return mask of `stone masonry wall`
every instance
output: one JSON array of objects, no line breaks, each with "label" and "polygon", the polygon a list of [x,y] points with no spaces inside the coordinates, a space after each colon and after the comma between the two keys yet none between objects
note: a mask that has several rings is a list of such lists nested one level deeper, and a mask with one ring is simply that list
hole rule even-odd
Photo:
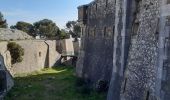
[{"label": "stone masonry wall", "polygon": [[[114,8],[115,1],[113,0],[108,0],[106,3],[106,0],[94,0],[96,1],[92,2],[88,5],[87,12],[88,15],[87,22],[86,26],[84,28],[83,39],[84,37],[83,52],[80,50],[81,54],[80,53],[81,57],[83,55],[83,60],[82,62],[80,58],[78,62],[81,67],[82,67],[83,64],[83,68],[78,68],[77,73],[82,74],[81,76],[89,80],[94,85],[98,82],[96,81],[103,80],[109,82],[110,80],[112,67],[113,65],[113,44],[114,38],[113,40],[114,32],[114,21],[115,15],[114,17],[115,10],[115,6]],[[82,53],[84,52],[85,52],[84,54]],[[79,71],[82,70],[82,72]]]},{"label": "stone masonry wall", "polygon": [[[3,83],[2,80],[1,81],[2,83],[0,84],[3,84],[3,87],[0,87],[2,88],[0,89],[4,88],[3,92],[2,89],[0,92],[0,100],[3,100],[3,98],[7,91],[8,91],[13,87],[14,83],[13,79],[11,75],[7,69],[5,64],[4,61],[5,61],[3,56],[1,54],[0,52],[0,76],[1,74],[0,78],[3,79]],[[4,72],[4,76],[3,74]]]},{"label": "stone masonry wall", "polygon": [[137,33],[132,36],[131,45],[129,53],[128,62],[126,70],[125,79],[125,83],[123,84],[123,88],[122,92],[123,94],[123,98],[126,100],[146,100],[144,99],[150,98],[150,100],[156,100],[157,96],[154,94],[155,90],[156,75],[157,69],[155,65],[157,60],[158,54],[158,38],[157,29],[159,25],[158,23],[159,15],[159,0],[141,0],[137,3],[139,3],[139,8],[136,20],[139,24],[138,28]]},{"label": "stone masonry wall", "polygon": [[[168,50],[169,46],[168,38],[160,37],[164,35],[169,36],[169,27],[163,28],[161,29],[163,30],[161,34],[159,32],[160,27],[159,25],[162,19],[160,19],[160,4],[161,0],[95,0],[88,5],[79,7],[87,8],[87,19],[83,19],[82,32],[82,37],[83,41],[77,68],[77,75],[91,80],[92,84],[101,79],[109,81],[111,80],[107,100],[165,100],[169,99],[169,70],[168,66],[169,66]],[[110,26],[115,28],[111,31],[113,31],[112,38],[105,38],[108,36],[104,34],[110,32],[105,28]],[[165,10],[167,14],[170,7],[169,5]],[[159,60],[159,59],[164,61],[162,67]],[[159,43],[162,46],[161,51],[158,45]],[[163,0],[163,2],[169,2],[169,0]],[[158,84],[158,80],[161,80],[160,84]],[[106,76],[110,78],[111,75],[111,79],[105,78]],[[161,67],[164,70],[161,73]],[[110,9],[107,14],[107,9]],[[104,6],[98,6],[100,5],[106,5]],[[83,12],[79,14],[84,14]],[[166,55],[164,58],[164,54]],[[166,32],[167,34],[163,33]],[[166,48],[165,50],[164,45]],[[104,66],[107,65],[108,67]],[[161,87],[161,89],[158,88]]]},{"label": "stone masonry wall", "polygon": [[10,53],[7,53],[10,51],[7,51],[7,42],[1,42],[0,44],[1,52],[4,57],[6,65],[10,65],[6,67],[13,75],[16,74],[28,73],[42,69],[47,67],[51,67],[55,65],[55,63],[59,60],[61,56],[56,50],[56,41],[48,40],[47,41],[43,40],[24,40],[22,41],[14,41],[18,44],[21,45],[22,48],[24,48],[24,52],[23,61],[21,63],[17,63],[11,66],[10,59]]}]

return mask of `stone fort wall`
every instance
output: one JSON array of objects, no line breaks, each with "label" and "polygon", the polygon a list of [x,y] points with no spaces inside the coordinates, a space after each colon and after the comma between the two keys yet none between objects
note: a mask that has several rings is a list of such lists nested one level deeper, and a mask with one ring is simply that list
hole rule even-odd
[{"label": "stone fort wall", "polygon": [[[98,80],[104,80],[109,81],[111,77],[113,62],[113,52],[114,34],[114,30],[115,24],[114,26],[115,20],[114,22],[115,16],[114,14],[115,12],[115,2],[114,0],[108,0],[106,3],[106,0],[94,0],[96,1],[89,3],[91,4],[81,6],[78,8],[82,10],[80,11],[79,12],[79,16],[82,17],[78,20],[82,20],[85,25],[86,26],[82,27],[82,45],[79,56],[77,66],[81,66],[82,67],[77,67],[77,75],[83,77],[87,79],[89,79],[91,84],[95,85]],[[87,16],[87,18],[82,18],[85,16]]]},{"label": "stone fort wall", "polygon": [[[86,78],[86,76],[94,77],[96,78],[88,78],[96,83],[98,79],[102,79],[108,73],[112,73],[110,81],[109,78],[110,83],[107,100],[169,100],[170,89],[169,88],[169,53],[169,47],[170,17],[169,9],[170,7],[170,0],[96,0],[88,5],[81,6],[77,9],[79,9],[79,20],[82,26],[82,34],[85,34],[85,37],[82,37],[83,40],[78,63],[77,64],[77,75],[80,77]],[[109,8],[115,7],[115,12],[113,15],[116,17],[111,17],[107,20],[111,21],[114,26],[114,35],[112,39],[113,44],[110,46],[108,42],[108,48],[112,54],[111,58],[108,57],[108,54],[103,55],[102,54],[97,54],[98,50],[104,46],[100,44],[103,43],[102,38],[97,37],[102,43],[98,42],[93,37],[95,32],[90,32],[86,31],[88,27],[95,27],[96,23],[104,27],[106,23],[99,23],[105,21],[106,16],[102,19],[96,19],[99,21],[90,20],[89,10],[88,9],[94,6],[94,10],[92,11],[92,15],[96,17],[101,16],[101,15],[96,15],[96,13],[98,6],[103,4],[107,5],[108,2],[113,6]],[[97,67],[103,64],[103,61],[109,59],[114,63],[108,65],[112,66],[111,70],[107,70],[108,67]],[[103,11],[103,15],[105,15],[104,11],[107,11],[105,5],[101,8]],[[104,58],[106,58],[99,62],[98,61],[99,58],[95,59],[95,56]],[[90,36],[89,33],[92,34],[88,41],[87,36]],[[99,34],[98,30],[95,34]],[[89,40],[91,42],[88,46]],[[110,3],[114,1],[114,4]],[[96,50],[92,48],[98,48]],[[93,23],[92,25],[88,23]]]},{"label": "stone fort wall", "polygon": [[8,91],[13,87],[14,83],[13,79],[11,75],[7,69],[4,62],[4,58],[0,53],[0,83],[1,81],[0,88],[0,100],[3,100],[3,98],[7,91]]},{"label": "stone fort wall", "polygon": [[24,48],[24,52],[23,61],[21,63],[17,63],[11,66],[11,59],[9,51],[7,49],[7,42],[0,42],[0,46],[1,50],[0,51],[5,60],[4,60],[8,70],[14,75],[15,74],[29,73],[35,71],[45,68],[48,68],[54,66],[59,59],[60,59],[61,55],[62,54],[59,54],[56,48],[56,41],[54,40],[46,40],[48,41],[42,40],[24,40],[22,41],[13,41],[15,42],[20,45],[21,45],[22,48]]}]

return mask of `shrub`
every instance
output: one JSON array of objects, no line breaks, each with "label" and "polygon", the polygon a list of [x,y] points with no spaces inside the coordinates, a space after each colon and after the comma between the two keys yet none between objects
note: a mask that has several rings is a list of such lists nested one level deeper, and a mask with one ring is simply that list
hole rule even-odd
[{"label": "shrub", "polygon": [[98,80],[97,84],[96,85],[96,91],[99,92],[106,92],[108,89],[108,81],[102,80]]},{"label": "shrub", "polygon": [[81,78],[77,78],[76,81],[75,86],[76,84],[76,91],[82,94],[90,94],[92,90],[91,86],[90,88],[89,80],[88,80]]},{"label": "shrub", "polygon": [[85,84],[85,80],[82,78],[77,78],[76,80],[76,84],[75,82],[76,86],[81,86]]},{"label": "shrub", "polygon": [[11,60],[12,64],[13,64],[17,63],[22,62],[23,58],[22,57],[24,54],[24,50],[20,45],[15,43],[16,42],[9,42],[7,46],[7,47],[10,52],[11,56]]}]

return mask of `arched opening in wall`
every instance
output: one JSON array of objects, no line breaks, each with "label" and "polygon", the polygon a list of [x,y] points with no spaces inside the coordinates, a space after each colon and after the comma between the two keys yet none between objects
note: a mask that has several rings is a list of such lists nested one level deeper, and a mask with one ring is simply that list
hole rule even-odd
[{"label": "arched opening in wall", "polygon": [[39,51],[39,57],[43,56],[42,55],[41,51],[40,53]]},{"label": "arched opening in wall", "polygon": [[[5,71],[1,70],[0,71],[0,94],[1,94],[6,90],[7,86],[6,83],[7,85],[6,80],[6,75]],[[0,64],[0,66],[1,66],[1,65]]]}]

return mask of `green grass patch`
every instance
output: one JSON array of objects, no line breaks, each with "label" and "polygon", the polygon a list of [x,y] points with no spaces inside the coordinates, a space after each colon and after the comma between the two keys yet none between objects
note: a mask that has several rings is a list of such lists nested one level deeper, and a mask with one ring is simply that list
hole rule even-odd
[{"label": "green grass patch", "polygon": [[85,94],[81,92],[76,88],[80,88],[75,85],[77,79],[75,75],[74,74],[74,68],[72,67],[56,67],[58,68],[50,69],[44,69],[40,71],[34,72],[30,74],[25,75],[21,75],[14,78],[15,81],[15,85],[11,91],[9,92],[5,98],[5,100],[105,100],[106,98],[106,94],[104,93],[97,93],[93,91],[87,94]]}]

